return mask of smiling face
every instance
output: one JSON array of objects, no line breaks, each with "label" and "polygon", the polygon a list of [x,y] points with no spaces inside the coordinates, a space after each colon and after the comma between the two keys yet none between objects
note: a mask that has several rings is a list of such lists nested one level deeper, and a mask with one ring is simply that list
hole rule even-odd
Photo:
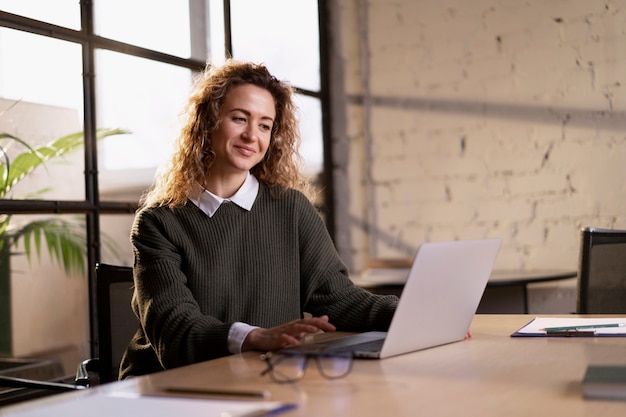
[{"label": "smiling face", "polygon": [[[274,99],[269,91],[251,84],[245,84],[233,88],[227,95],[222,108],[219,126],[212,136],[212,149],[215,154],[215,160],[205,186],[214,185],[218,182],[241,185],[245,179],[248,171],[263,159],[269,146],[273,124],[276,116]],[[208,187],[209,191],[216,192]]]}]

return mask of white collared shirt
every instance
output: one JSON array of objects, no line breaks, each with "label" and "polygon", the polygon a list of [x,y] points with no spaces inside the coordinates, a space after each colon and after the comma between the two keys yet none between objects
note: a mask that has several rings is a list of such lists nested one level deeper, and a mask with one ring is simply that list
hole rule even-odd
[{"label": "white collared shirt", "polygon": [[[190,199],[190,201],[203,211],[207,216],[212,217],[223,202],[229,201],[250,212],[258,194],[259,188],[259,182],[249,171],[246,179],[237,192],[229,198],[223,198],[216,195],[205,189],[204,188],[197,199]],[[230,328],[228,336],[228,350],[232,353],[240,353],[245,339],[249,332],[258,327],[241,322],[235,322]],[[198,187],[202,188],[198,183]]]},{"label": "white collared shirt", "polygon": [[[240,207],[250,211],[258,194],[259,186],[259,181],[249,172],[244,182],[234,195],[228,198],[223,198],[216,195],[205,189],[200,193],[198,199],[189,199],[206,214],[211,218],[223,202],[228,201],[235,203]],[[197,186],[202,188],[199,184]]]}]

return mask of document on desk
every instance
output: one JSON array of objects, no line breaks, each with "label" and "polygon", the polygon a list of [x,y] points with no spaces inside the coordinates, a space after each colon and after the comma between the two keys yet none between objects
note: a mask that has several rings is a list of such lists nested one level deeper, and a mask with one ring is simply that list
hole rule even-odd
[{"label": "document on desk", "polygon": [[626,337],[626,317],[588,318],[564,317],[535,317],[533,320],[512,334],[511,337]]},{"label": "document on desk", "polygon": [[48,417],[52,416],[75,417],[83,417],[87,415],[94,417],[132,416],[169,417],[173,416],[198,417],[257,417],[275,415],[281,412],[295,408],[294,404],[272,401],[255,401],[213,400],[156,396],[146,396],[135,394],[114,393],[106,394],[96,392],[69,399],[53,402],[37,408],[25,407],[22,411],[18,406],[15,411],[1,415],[15,417]]}]

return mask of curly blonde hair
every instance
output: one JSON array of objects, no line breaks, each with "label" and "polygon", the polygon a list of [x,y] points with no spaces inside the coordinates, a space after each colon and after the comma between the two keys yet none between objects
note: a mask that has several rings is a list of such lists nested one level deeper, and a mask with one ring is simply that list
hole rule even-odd
[{"label": "curly blonde hair", "polygon": [[142,199],[142,206],[167,206],[172,207],[184,205],[196,188],[196,183],[202,183],[216,159],[212,149],[212,136],[220,122],[221,109],[229,92],[236,86],[251,84],[267,90],[272,96],[275,103],[276,117],[272,129],[270,143],[264,159],[251,169],[251,173],[259,180],[273,186],[274,196],[279,197],[278,189],[293,188],[308,192],[309,186],[300,171],[302,160],[299,150],[301,140],[296,115],[297,109],[293,101],[293,87],[275,78],[264,65],[237,61],[230,59],[220,67],[208,66],[196,79],[184,113],[185,119],[170,161],[160,169],[153,186]]}]

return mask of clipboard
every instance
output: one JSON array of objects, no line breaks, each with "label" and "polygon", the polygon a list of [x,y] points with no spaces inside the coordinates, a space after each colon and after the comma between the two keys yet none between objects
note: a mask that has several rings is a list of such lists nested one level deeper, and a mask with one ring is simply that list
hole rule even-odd
[{"label": "clipboard", "polygon": [[511,337],[626,337],[626,317],[587,318],[535,317],[535,318],[512,334]]}]

